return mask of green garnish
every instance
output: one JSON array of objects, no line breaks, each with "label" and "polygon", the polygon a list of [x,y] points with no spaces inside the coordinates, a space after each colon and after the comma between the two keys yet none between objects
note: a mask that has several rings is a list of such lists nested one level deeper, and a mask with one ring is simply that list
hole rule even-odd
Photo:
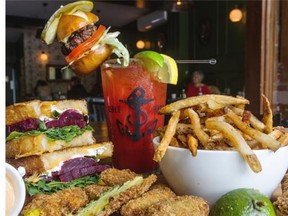
[{"label": "green garnish", "polygon": [[55,119],[59,117],[60,115],[61,114],[57,111],[55,109],[52,113],[52,118],[56,118]]},{"label": "green garnish", "polygon": [[39,124],[39,130],[47,130],[46,126],[44,121],[40,121]]},{"label": "green garnish", "polygon": [[95,184],[99,181],[100,177],[98,174],[94,174],[96,175],[87,176],[75,179],[69,182],[62,182],[54,180],[49,181],[51,182],[46,182],[46,180],[42,179],[37,182],[31,182],[25,181],[26,190],[30,196],[32,196],[39,193],[49,194],[62,190],[66,188],[75,187],[82,187],[82,188],[88,185]]},{"label": "green garnish", "polygon": [[85,132],[91,130],[93,131],[93,128],[89,125],[83,128],[78,127],[78,126],[73,125],[71,126],[67,126],[60,128],[52,128],[45,130],[33,130],[25,132],[20,132],[14,131],[11,133],[9,135],[6,139],[6,142],[10,141],[16,138],[29,135],[31,136],[35,136],[41,134],[45,134],[48,138],[49,141],[62,140],[69,142],[75,138],[76,137],[81,135]]},{"label": "green garnish", "polygon": [[104,209],[105,207],[109,202],[112,197],[114,197],[114,198],[120,194],[133,186],[140,185],[142,184],[144,180],[142,176],[136,176],[134,179],[126,182],[121,186],[116,186],[108,191],[102,194],[99,199],[95,200],[91,202],[85,207],[79,211],[77,212],[76,216],[85,216],[96,215]]}]

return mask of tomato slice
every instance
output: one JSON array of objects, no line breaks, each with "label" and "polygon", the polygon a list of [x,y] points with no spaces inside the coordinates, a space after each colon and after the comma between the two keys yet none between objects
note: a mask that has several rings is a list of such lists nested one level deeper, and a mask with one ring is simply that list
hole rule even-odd
[{"label": "tomato slice", "polygon": [[85,41],[79,45],[74,49],[73,49],[69,55],[65,57],[66,61],[69,63],[76,59],[77,57],[86,51],[92,48],[94,45],[101,37],[105,31],[106,29],[106,27],[102,25],[100,25],[93,35]]}]

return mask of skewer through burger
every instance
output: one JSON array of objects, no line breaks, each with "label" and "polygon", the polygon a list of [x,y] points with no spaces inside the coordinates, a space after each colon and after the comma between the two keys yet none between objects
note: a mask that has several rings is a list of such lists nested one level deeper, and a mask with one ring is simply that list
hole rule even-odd
[{"label": "skewer through burger", "polygon": [[99,20],[98,16],[90,12],[93,8],[93,2],[89,1],[76,1],[78,2],[71,3],[59,8],[50,18],[41,34],[41,38],[47,45],[52,44],[55,38],[61,43],[61,51],[66,56],[65,59],[69,66],[78,74],[89,74],[96,70],[100,65],[114,53],[120,58],[121,58],[124,66],[128,65],[129,57],[129,53],[122,43],[117,38],[120,32],[108,33],[109,29],[102,25],[97,26],[96,24]]}]

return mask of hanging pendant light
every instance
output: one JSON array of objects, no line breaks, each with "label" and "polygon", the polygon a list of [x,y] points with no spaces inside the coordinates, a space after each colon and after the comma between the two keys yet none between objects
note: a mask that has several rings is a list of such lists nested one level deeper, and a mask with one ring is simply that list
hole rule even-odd
[{"label": "hanging pendant light", "polygon": [[181,6],[182,4],[181,0],[177,0],[176,5]]},{"label": "hanging pendant light", "polygon": [[43,63],[44,62],[48,60],[48,54],[43,51],[42,52],[40,55],[40,59]]},{"label": "hanging pendant light", "polygon": [[231,22],[237,22],[241,21],[241,20],[243,16],[243,14],[241,10],[236,7],[235,8],[231,10],[229,14],[229,18]]}]

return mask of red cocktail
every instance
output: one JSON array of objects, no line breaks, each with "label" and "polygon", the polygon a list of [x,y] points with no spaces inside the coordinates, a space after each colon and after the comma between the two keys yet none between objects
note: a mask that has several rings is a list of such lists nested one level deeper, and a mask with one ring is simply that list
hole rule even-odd
[{"label": "red cocktail", "polygon": [[166,104],[166,96],[167,84],[161,83],[154,78],[153,74],[144,69],[142,62],[137,59],[131,59],[129,65],[126,67],[121,66],[116,60],[108,60],[102,65],[101,72],[107,120],[109,131],[109,139],[114,143],[113,164],[116,168],[123,169],[128,168],[138,173],[153,171],[157,168],[157,163],[153,162],[154,150],[152,142],[156,128],[164,124],[164,116],[157,115],[158,109]]}]

